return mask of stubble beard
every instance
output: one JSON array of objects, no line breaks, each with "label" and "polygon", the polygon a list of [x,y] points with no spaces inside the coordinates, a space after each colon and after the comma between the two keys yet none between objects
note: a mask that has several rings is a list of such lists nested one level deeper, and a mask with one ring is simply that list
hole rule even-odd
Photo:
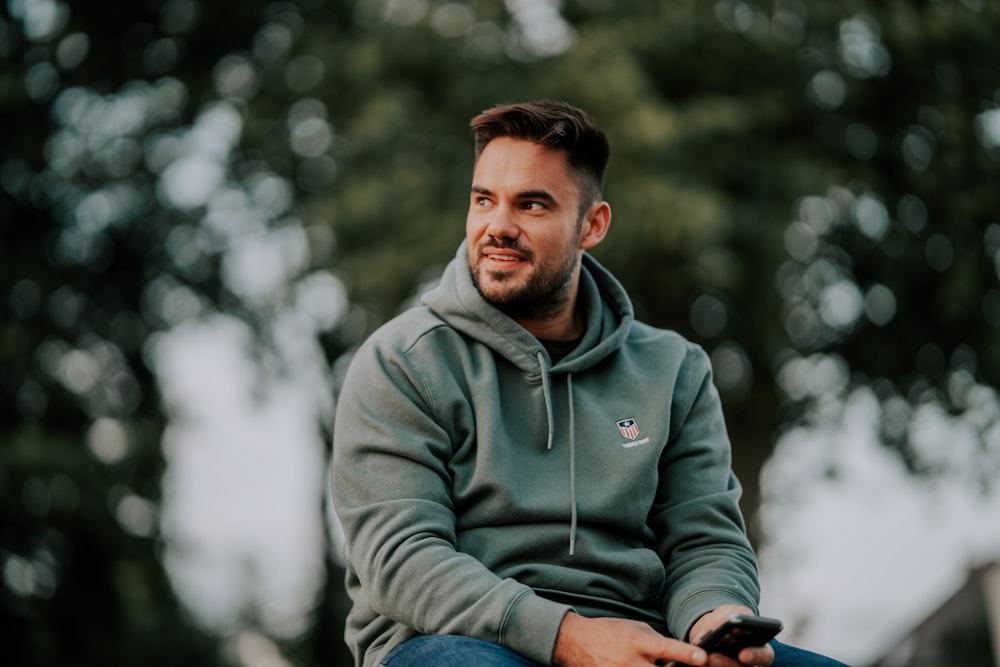
[{"label": "stubble beard", "polygon": [[[535,265],[523,284],[514,284],[518,279],[513,272],[483,270],[480,266],[479,253],[474,265],[469,268],[474,285],[486,301],[512,318],[542,320],[555,317],[570,300],[572,279],[577,267],[577,256],[569,247],[558,264],[547,264]],[[486,242],[478,249],[507,247],[516,249],[530,261],[534,259],[534,254],[519,248],[513,243]]]}]

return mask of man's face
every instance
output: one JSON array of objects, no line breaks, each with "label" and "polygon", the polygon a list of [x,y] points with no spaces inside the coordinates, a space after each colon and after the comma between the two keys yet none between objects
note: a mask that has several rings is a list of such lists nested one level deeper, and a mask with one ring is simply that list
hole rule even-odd
[{"label": "man's face", "polygon": [[474,169],[466,231],[469,247],[469,262],[474,283],[487,301],[515,317],[544,318],[553,316],[569,303],[577,285],[582,233],[579,204],[579,188],[564,154],[528,141],[498,137],[487,144],[481,153]]}]

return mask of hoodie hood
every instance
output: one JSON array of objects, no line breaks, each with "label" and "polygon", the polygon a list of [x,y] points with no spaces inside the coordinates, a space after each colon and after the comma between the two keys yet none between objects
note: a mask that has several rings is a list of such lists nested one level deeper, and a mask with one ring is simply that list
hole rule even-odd
[{"label": "hoodie hood", "polygon": [[445,268],[440,283],[421,297],[420,301],[455,329],[486,345],[518,367],[531,380],[548,373],[573,373],[591,367],[619,348],[625,340],[634,317],[631,301],[621,284],[589,254],[583,255],[577,304],[584,316],[585,330],[577,348],[550,368],[545,368],[539,358],[551,365],[548,354],[538,340],[518,323],[485,300],[473,282],[468,261],[468,242],[463,240],[454,258]]}]

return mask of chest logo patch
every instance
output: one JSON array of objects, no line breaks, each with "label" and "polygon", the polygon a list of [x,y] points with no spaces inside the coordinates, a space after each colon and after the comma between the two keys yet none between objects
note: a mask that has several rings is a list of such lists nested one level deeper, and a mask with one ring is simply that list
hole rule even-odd
[{"label": "chest logo patch", "polygon": [[623,438],[627,440],[634,440],[640,435],[640,429],[635,419],[634,418],[622,419],[616,423],[619,430]]},{"label": "chest logo patch", "polygon": [[621,435],[627,442],[622,443],[621,447],[630,448],[640,445],[647,444],[650,440],[649,436],[638,440],[641,431],[635,418],[629,418],[615,422]]}]

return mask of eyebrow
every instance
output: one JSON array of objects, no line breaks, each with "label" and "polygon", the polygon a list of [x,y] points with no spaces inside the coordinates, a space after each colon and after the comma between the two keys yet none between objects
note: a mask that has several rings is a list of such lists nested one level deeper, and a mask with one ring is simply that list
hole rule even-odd
[{"label": "eyebrow", "polygon": [[[547,202],[552,205],[558,205],[557,199],[547,191],[539,189],[540,190],[528,190],[517,193],[516,199],[521,200],[539,200]],[[496,196],[493,192],[487,188],[482,186],[472,185],[471,192],[475,194],[479,194],[491,196]]]}]

